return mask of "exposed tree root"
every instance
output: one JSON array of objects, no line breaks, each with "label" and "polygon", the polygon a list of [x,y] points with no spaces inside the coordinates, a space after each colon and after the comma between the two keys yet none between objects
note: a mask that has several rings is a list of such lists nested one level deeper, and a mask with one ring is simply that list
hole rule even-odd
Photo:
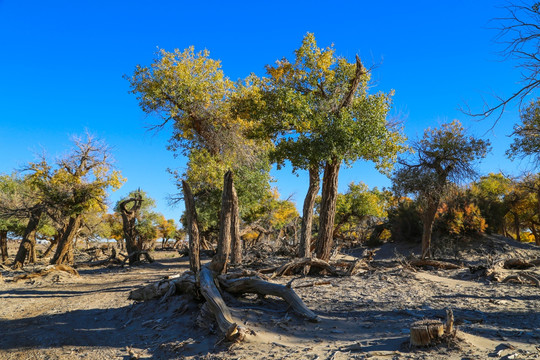
[{"label": "exposed tree root", "polygon": [[64,271],[69,273],[75,276],[79,276],[79,273],[74,269],[70,266],[61,264],[57,265],[51,266],[37,272],[17,276],[13,278],[13,281],[16,282],[20,280],[25,280],[43,276],[48,274],[54,271]]},{"label": "exposed tree root", "polygon": [[256,334],[252,331],[236,324],[216,285],[216,280],[225,291],[234,295],[240,295],[246,293],[277,296],[285,300],[295,312],[310,321],[315,322],[319,321],[318,316],[309,309],[292,289],[283,285],[270,283],[259,278],[254,271],[246,271],[216,276],[208,266],[203,266],[197,280],[193,272],[189,271],[179,275],[171,276],[156,283],[153,283],[130,292],[129,299],[140,301],[162,298],[162,302],[173,294],[177,293],[195,296],[200,292],[206,301],[206,309],[212,313],[215,318],[219,328],[226,340],[235,342],[248,340],[252,336]]},{"label": "exposed tree root", "polygon": [[273,273],[269,278],[274,278],[280,276],[288,276],[300,271],[307,266],[311,268],[317,268],[322,271],[326,271],[329,275],[336,276],[350,276],[355,274],[360,268],[367,269],[367,265],[364,260],[359,260],[352,262],[342,261],[331,263],[315,258],[303,258],[301,259],[296,259],[277,267],[260,270],[260,273]]},{"label": "exposed tree root", "polygon": [[283,285],[271,283],[255,278],[251,278],[229,279],[225,276],[218,277],[220,283],[227,292],[238,295],[246,293],[252,293],[264,295],[271,295],[279,297],[285,300],[291,307],[297,313],[308,320],[314,322],[318,322],[319,320],[318,316],[309,309],[292,289]]}]

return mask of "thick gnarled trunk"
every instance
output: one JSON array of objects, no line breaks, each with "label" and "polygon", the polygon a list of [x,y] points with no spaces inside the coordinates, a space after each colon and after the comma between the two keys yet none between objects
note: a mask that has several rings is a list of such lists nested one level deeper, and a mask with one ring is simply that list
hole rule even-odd
[{"label": "thick gnarled trunk", "polygon": [[77,214],[70,217],[67,225],[64,229],[61,237],[58,243],[55,254],[49,263],[58,265],[63,264],[73,264],[74,261],[73,254],[74,239],[80,227],[81,221],[81,215]]},{"label": "thick gnarled trunk", "polygon": [[13,264],[13,269],[18,269],[22,268],[27,257],[35,247],[35,241],[36,231],[41,217],[42,211],[41,209],[34,209],[31,213],[28,223],[23,236],[23,239],[20,245]]},{"label": "thick gnarled trunk", "polygon": [[323,180],[322,195],[319,225],[319,232],[316,253],[318,258],[327,261],[330,259],[333,242],[333,235],[338,189],[338,178],[340,166],[341,163],[336,159],[334,159],[326,163],[324,171]]}]

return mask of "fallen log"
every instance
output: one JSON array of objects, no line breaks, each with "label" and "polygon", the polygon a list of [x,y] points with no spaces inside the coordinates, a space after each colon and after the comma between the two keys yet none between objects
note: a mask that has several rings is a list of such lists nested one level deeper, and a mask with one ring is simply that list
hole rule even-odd
[{"label": "fallen log", "polygon": [[500,282],[505,283],[511,281],[516,281],[520,283],[531,283],[537,287],[540,287],[540,280],[534,276],[533,275],[522,272],[521,273],[509,275]]},{"label": "fallen log", "polygon": [[285,300],[291,307],[294,311],[308,320],[314,322],[319,322],[319,317],[308,308],[293,290],[283,285],[271,283],[255,278],[228,279],[224,276],[218,277],[220,285],[228,292],[234,294],[254,293],[256,294],[277,296]]},{"label": "fallen log", "polygon": [[155,283],[150,284],[134,290],[130,292],[128,299],[139,301],[143,301],[160,298],[164,300],[175,293],[186,294],[196,297],[196,293],[197,285],[194,273],[190,271],[189,271],[177,276],[169,276],[165,279]]},{"label": "fallen log", "polygon": [[528,269],[533,267],[538,266],[538,265],[535,260],[531,261],[527,261],[522,259],[510,259],[505,261],[503,267],[506,269]]},{"label": "fallen log", "polygon": [[[339,276],[343,276],[347,275],[346,272],[342,272],[338,270],[327,262],[323,260],[314,258],[304,258],[302,259],[296,259],[280,266],[275,269],[270,277],[272,279],[279,276],[283,276],[292,275],[296,269],[303,268],[306,266],[320,268],[318,269],[326,270],[330,275]],[[269,271],[266,268],[265,271]]]},{"label": "fallen log", "polygon": [[447,270],[452,269],[459,269],[462,267],[460,266],[452,263],[441,261],[426,259],[414,259],[409,262],[410,265],[417,267],[424,267],[428,266],[433,267],[439,269],[443,269]]}]

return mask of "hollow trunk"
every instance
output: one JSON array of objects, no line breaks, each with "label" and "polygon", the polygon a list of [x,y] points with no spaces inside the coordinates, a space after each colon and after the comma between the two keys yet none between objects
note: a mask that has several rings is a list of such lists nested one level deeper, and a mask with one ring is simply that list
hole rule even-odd
[{"label": "hollow trunk", "polygon": [[36,230],[38,226],[41,217],[42,211],[41,209],[35,209],[31,211],[29,220],[23,236],[23,239],[20,245],[13,264],[13,269],[18,269],[22,268],[25,261],[32,247],[32,244],[35,244],[35,240]]},{"label": "hollow trunk", "polygon": [[187,228],[189,240],[189,250],[190,268],[195,274],[199,273],[201,267],[200,262],[200,246],[198,224],[197,214],[194,201],[193,195],[190,188],[188,183],[182,179],[182,185],[183,189],[186,212]]},{"label": "hollow trunk", "polygon": [[315,202],[320,186],[319,171],[318,167],[313,166],[309,168],[309,185],[307,194],[304,201],[301,228],[299,252],[298,256],[301,258],[307,258],[311,257],[311,244],[312,228],[313,210]]},{"label": "hollow trunk", "polygon": [[73,245],[75,237],[80,227],[81,219],[81,214],[73,215],[69,218],[67,226],[66,226],[58,243],[55,254],[49,263],[58,265],[63,264],[73,264]]},{"label": "hollow trunk", "polygon": [[336,208],[336,203],[338,191],[338,176],[341,162],[334,158],[331,162],[327,162],[324,169],[322,193],[319,227],[319,234],[318,236],[316,253],[318,258],[327,261],[330,259],[333,242],[333,232]]},{"label": "hollow trunk", "polygon": [[426,259],[427,257],[431,257],[431,253],[430,246],[431,244],[432,230],[438,204],[430,204],[422,215],[423,228],[422,239],[422,259]]},{"label": "hollow trunk", "polygon": [[[119,205],[121,212],[125,245],[129,258],[129,265],[133,265],[139,261],[142,249],[139,245],[140,243],[136,228],[136,223],[142,203],[142,196],[138,193],[133,197],[122,201]],[[128,203],[134,203],[130,210],[126,207]]]},{"label": "hollow trunk", "polygon": [[242,241],[240,235],[240,225],[239,206],[237,193],[233,183],[232,190],[232,208],[231,231],[232,250],[231,259],[232,264],[240,264],[242,261]]},{"label": "hollow trunk", "polygon": [[224,184],[222,196],[222,204],[220,216],[220,225],[217,251],[212,261],[212,270],[220,274],[226,273],[229,254],[231,247],[231,231],[232,219],[233,197],[233,185],[232,172],[228,170],[224,177]]},{"label": "hollow trunk", "polygon": [[2,256],[2,262],[4,263],[7,261],[8,257],[7,237],[7,230],[0,230],[0,249]]}]

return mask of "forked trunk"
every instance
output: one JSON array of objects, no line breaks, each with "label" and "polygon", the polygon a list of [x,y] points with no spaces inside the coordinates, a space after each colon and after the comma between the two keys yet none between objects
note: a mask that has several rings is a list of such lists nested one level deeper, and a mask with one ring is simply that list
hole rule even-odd
[{"label": "forked trunk", "polygon": [[319,234],[318,236],[316,253],[318,258],[327,261],[330,259],[333,242],[333,232],[335,217],[337,196],[338,192],[338,176],[341,162],[334,158],[331,162],[327,162],[325,166],[323,180],[322,195],[320,215],[319,226]]},{"label": "forked trunk", "polygon": [[22,268],[27,257],[32,249],[32,244],[35,244],[35,240],[36,232],[41,217],[42,211],[41,209],[34,209],[31,213],[28,223],[23,236],[23,239],[20,245],[13,264],[13,269],[18,269]]},{"label": "forked trunk", "polygon": [[320,186],[319,171],[318,167],[313,166],[309,168],[309,185],[307,194],[304,201],[301,228],[299,252],[299,257],[303,258],[307,258],[311,257],[311,240],[312,232],[313,210],[315,203],[316,197],[319,191]]},{"label": "forked trunk", "polygon": [[183,189],[186,212],[187,228],[189,240],[189,252],[190,268],[195,274],[199,273],[201,267],[200,262],[200,246],[198,224],[197,214],[194,201],[193,195],[190,188],[188,183],[182,179],[182,185]]},{"label": "forked trunk", "polygon": [[49,263],[53,264],[73,264],[73,250],[74,240],[77,233],[80,227],[81,219],[81,215],[77,214],[70,217],[67,225],[64,230],[62,235],[58,243],[55,254]]}]

